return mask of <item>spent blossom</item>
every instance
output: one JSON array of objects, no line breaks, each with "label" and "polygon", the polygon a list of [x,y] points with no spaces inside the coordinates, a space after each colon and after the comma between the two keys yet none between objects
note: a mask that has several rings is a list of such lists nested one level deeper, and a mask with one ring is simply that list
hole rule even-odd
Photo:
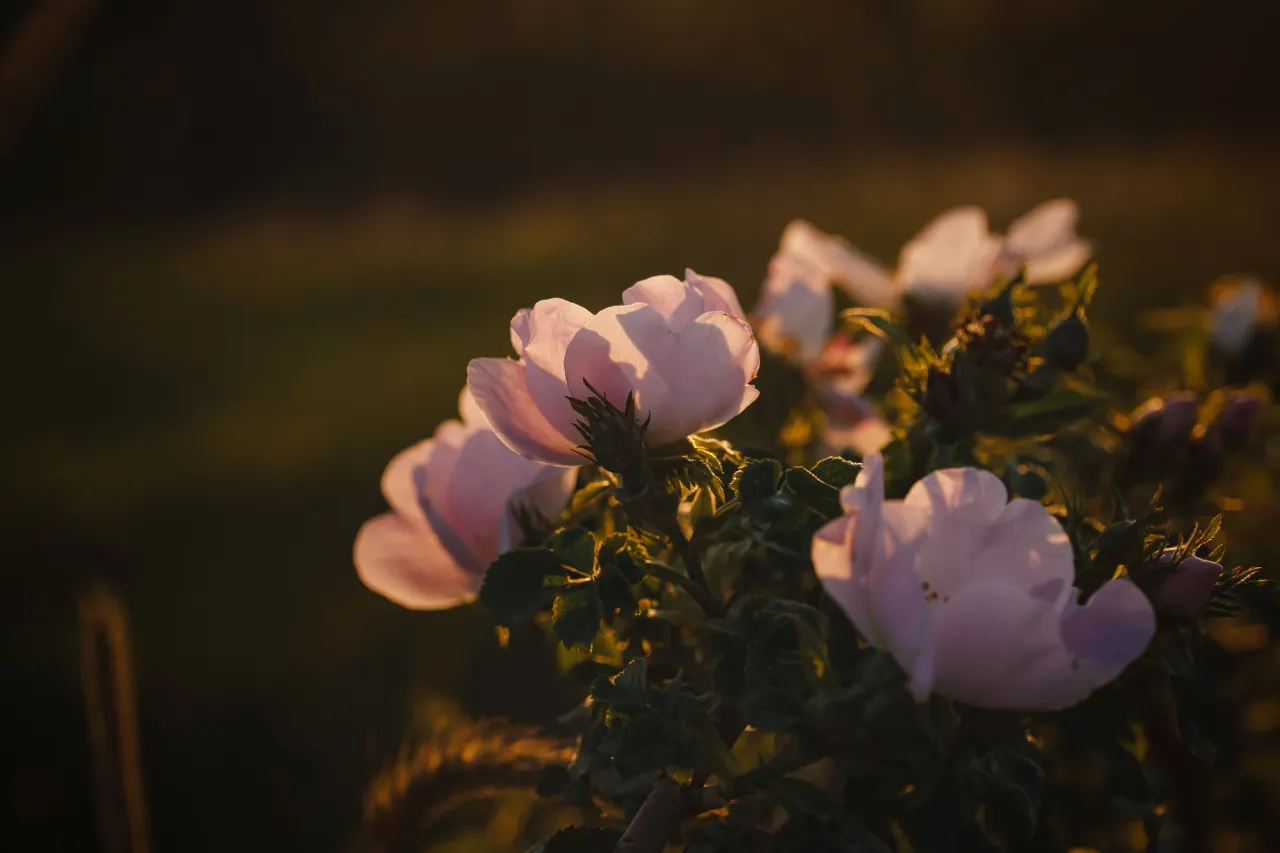
[{"label": "spent blossom", "polygon": [[1074,705],[1114,678],[1145,649],[1155,632],[1155,614],[1146,596],[1128,579],[1109,580],[1081,606],[1075,586],[1072,545],[1061,525],[1038,503],[1024,499],[1008,501],[1004,484],[990,472],[969,468],[937,470],[916,483],[901,502],[884,500],[882,457],[869,455],[855,483],[841,492],[844,514],[818,531],[811,548],[815,569],[826,590],[872,645],[889,651],[908,674],[912,694],[922,702],[932,691],[975,706],[1014,710],[1052,710]]}]

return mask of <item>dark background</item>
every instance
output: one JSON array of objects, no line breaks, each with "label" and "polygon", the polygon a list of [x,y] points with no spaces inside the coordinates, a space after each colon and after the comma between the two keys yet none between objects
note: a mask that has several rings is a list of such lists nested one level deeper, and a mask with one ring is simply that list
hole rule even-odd
[{"label": "dark background", "polygon": [[13,0],[0,6],[6,72],[0,72],[0,342],[3,373],[4,682],[4,820],[28,850],[97,848],[79,668],[75,596],[94,578],[109,581],[131,613],[153,844],[156,850],[357,849],[362,791],[428,698],[475,713],[546,723],[571,701],[547,687],[552,654],[526,643],[503,652],[477,608],[427,615],[404,612],[363,589],[350,566],[350,542],[362,519],[382,509],[376,483],[385,461],[450,415],[469,356],[505,353],[510,313],[542,296],[563,295],[598,309],[637,278],[690,265],[736,283],[749,305],[783,225],[801,215],[886,258],[936,211],[963,201],[986,205],[998,228],[1041,199],[1066,193],[1082,202],[1082,233],[1098,241],[1103,285],[1097,316],[1121,330],[1142,309],[1195,299],[1218,273],[1252,271],[1275,280],[1280,264],[1274,5],[1200,0],[916,0],[912,2],[640,0],[257,0]]}]

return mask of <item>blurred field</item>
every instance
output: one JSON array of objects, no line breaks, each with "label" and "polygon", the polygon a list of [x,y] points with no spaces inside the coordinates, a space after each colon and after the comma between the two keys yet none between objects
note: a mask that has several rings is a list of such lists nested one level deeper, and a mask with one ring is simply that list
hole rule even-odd
[{"label": "blurred field", "polygon": [[[1103,284],[1094,323],[1124,330],[1138,311],[1194,299],[1221,272],[1250,272],[1280,280],[1280,162],[1269,151],[1191,143],[1148,148],[996,149],[952,156],[901,154],[819,160],[782,154],[753,157],[686,174],[531,195],[498,207],[448,211],[394,199],[329,214],[279,207],[247,210],[215,220],[93,232],[0,251],[0,338],[7,364],[3,507],[13,543],[2,633],[6,655],[19,665],[10,761],[27,831],[71,848],[92,837],[77,673],[74,592],[91,578],[104,577],[123,593],[133,615],[146,767],[157,850],[329,849],[358,831],[359,794],[371,770],[398,745],[411,706],[403,688],[414,676],[473,713],[510,713],[542,723],[564,709],[565,697],[545,691],[512,702],[512,695],[550,670],[550,657],[524,645],[502,652],[476,608],[430,616],[406,613],[362,589],[350,564],[350,542],[361,520],[381,510],[377,478],[389,457],[450,415],[470,357],[507,352],[507,320],[516,308],[555,294],[601,308],[638,277],[690,267],[729,279],[750,305],[781,228],[800,215],[886,259],[933,214],[958,202],[984,204],[998,229],[1041,199],[1068,194],[1082,203],[1081,233],[1097,241]],[[475,673],[500,672],[503,690]]]}]

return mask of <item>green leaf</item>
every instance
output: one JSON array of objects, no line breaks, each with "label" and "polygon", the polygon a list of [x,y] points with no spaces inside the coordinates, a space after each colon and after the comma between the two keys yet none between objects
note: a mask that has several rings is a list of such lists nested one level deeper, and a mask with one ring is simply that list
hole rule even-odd
[{"label": "green leaf", "polygon": [[599,827],[568,827],[559,831],[530,848],[526,853],[612,853],[624,832],[619,829]]},{"label": "green leaf", "polygon": [[596,702],[624,712],[631,712],[647,708],[647,658],[635,658],[624,670],[611,678],[600,677],[593,683],[591,695]]},{"label": "green leaf", "polygon": [[838,489],[822,481],[812,472],[807,469],[798,467],[787,470],[785,477],[787,488],[803,502],[826,518],[833,518],[841,514]]},{"label": "green leaf", "polygon": [[546,546],[557,554],[565,565],[585,576],[592,576],[595,570],[596,539],[591,532],[583,528],[575,527],[556,532],[547,542]]},{"label": "green leaf", "polygon": [[811,470],[818,479],[837,490],[849,485],[853,484],[862,466],[841,457],[827,457],[812,466]]},{"label": "green leaf", "polygon": [[556,636],[566,646],[572,648],[588,648],[597,633],[603,613],[602,603],[595,583],[581,583],[561,592],[555,599],[552,611],[553,629]]},{"label": "green leaf", "polygon": [[1050,434],[1076,421],[1093,414],[1106,402],[1107,396],[1066,386],[1060,384],[1040,399],[1007,405],[983,430],[989,434],[1007,437],[1025,437]]},{"label": "green leaf", "polygon": [[904,328],[894,322],[886,311],[869,308],[853,308],[843,312],[842,317],[846,322],[859,325],[873,334],[886,340],[895,351],[912,349],[913,343]]},{"label": "green leaf", "polygon": [[766,500],[776,494],[783,469],[781,463],[774,459],[750,459],[737,469],[732,479],[732,487],[738,498],[744,504]]},{"label": "green leaf", "polygon": [[560,559],[555,553],[544,549],[518,548],[501,554],[487,569],[479,594],[480,601],[497,624],[509,627],[529,620],[544,607],[552,595],[546,584],[549,579],[566,577],[567,572]]}]

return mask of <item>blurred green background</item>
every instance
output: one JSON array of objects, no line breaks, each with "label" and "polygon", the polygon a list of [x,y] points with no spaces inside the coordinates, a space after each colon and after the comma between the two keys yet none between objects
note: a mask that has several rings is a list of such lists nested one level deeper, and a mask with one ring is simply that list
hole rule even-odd
[{"label": "blurred green background", "polygon": [[477,608],[428,615],[405,612],[362,588],[350,563],[350,542],[363,519],[382,510],[377,481],[385,461],[450,415],[470,357],[505,353],[509,315],[538,298],[559,294],[599,309],[639,277],[691,267],[733,281],[750,305],[783,225],[801,215],[887,260],[934,213],[959,202],[984,204],[999,228],[1040,200],[1069,194],[1082,204],[1081,233],[1097,241],[1103,284],[1094,322],[1125,330],[1140,310],[1195,299],[1220,272],[1254,272],[1274,281],[1280,268],[1280,114],[1274,109],[1274,12],[1257,3],[1198,0],[910,0],[894,3],[827,0],[748,4],[735,0],[371,0],[360,5],[332,0],[25,0],[0,10],[0,344],[4,349],[3,606],[5,822],[28,849],[97,849],[80,677],[76,595],[95,578],[120,591],[131,617],[152,834],[155,850],[339,850],[358,845],[361,795],[371,773],[395,752],[423,695],[445,696],[469,713],[548,723],[571,701],[545,684],[554,671],[550,651],[525,642],[503,651]]}]

